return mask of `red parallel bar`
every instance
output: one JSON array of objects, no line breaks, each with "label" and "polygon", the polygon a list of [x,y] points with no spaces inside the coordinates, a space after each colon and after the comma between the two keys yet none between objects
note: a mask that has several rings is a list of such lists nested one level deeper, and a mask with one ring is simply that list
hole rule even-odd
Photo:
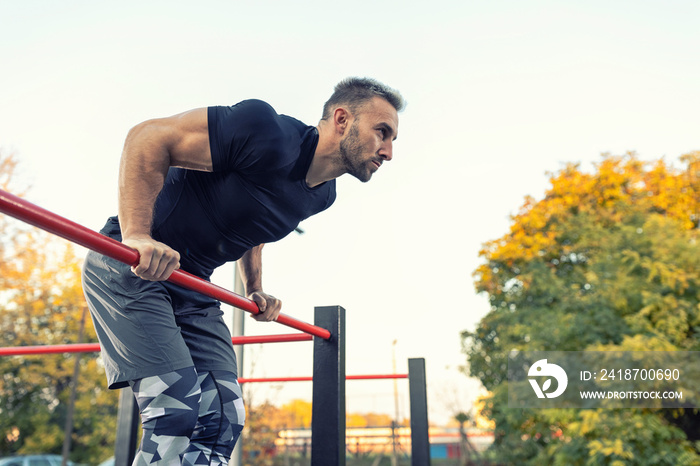
[{"label": "red parallel bar", "polygon": [[407,379],[409,374],[387,374],[379,375],[354,375],[346,376],[346,380],[362,380],[383,379]]},{"label": "red parallel bar", "polygon": [[265,335],[255,336],[246,336],[232,337],[232,342],[234,345],[245,344],[290,342],[311,341],[314,337],[311,335],[302,333],[300,334]]},{"label": "red parallel bar", "polygon": [[[130,265],[138,265],[139,255],[137,251],[117,241],[96,232],[40,207],[3,190],[0,190],[0,211],[11,216],[92,250]],[[259,310],[256,304],[251,300],[181,270],[175,270],[168,281],[178,285],[198,292],[253,314],[258,314]],[[276,322],[324,339],[330,339],[330,331],[293,318],[284,314],[280,314]]]},{"label": "red parallel bar", "polygon": [[30,346],[6,347],[0,348],[0,356],[36,355],[63,353],[74,353],[97,352],[101,351],[101,346],[97,343],[91,343],[87,344],[72,344],[52,345]]},{"label": "red parallel bar", "polygon": [[239,384],[247,383],[270,382],[294,382],[313,381],[312,377],[308,376],[309,377],[289,377],[267,378],[238,378]]},{"label": "red parallel bar", "polygon": [[[239,378],[238,381],[240,384],[247,383],[272,382],[295,382],[312,381],[313,377],[307,376],[305,377],[288,377],[266,378]],[[365,380],[388,379],[408,379],[408,374],[381,374],[379,375],[352,375],[346,376],[346,380]]]},{"label": "red parallel bar", "polygon": [[[34,355],[45,354],[97,352],[102,351],[99,343],[88,343],[86,344],[74,344],[52,345],[6,347],[0,348],[0,356]],[[313,339],[312,335],[301,333],[299,334],[265,335],[257,336],[244,336],[232,337],[232,343],[235,345],[240,345],[262,343],[291,342],[309,341]]]}]

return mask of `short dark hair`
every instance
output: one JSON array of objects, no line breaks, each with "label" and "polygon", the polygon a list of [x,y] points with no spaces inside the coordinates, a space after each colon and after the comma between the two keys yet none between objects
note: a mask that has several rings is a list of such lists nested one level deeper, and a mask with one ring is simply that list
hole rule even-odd
[{"label": "short dark hair", "polygon": [[366,78],[350,77],[343,80],[336,85],[333,93],[329,99],[324,105],[322,120],[330,118],[334,109],[341,105],[347,105],[352,113],[356,113],[358,108],[370,100],[375,97],[381,97],[387,101],[399,112],[403,110],[405,106],[405,101],[399,92],[372,78]]}]

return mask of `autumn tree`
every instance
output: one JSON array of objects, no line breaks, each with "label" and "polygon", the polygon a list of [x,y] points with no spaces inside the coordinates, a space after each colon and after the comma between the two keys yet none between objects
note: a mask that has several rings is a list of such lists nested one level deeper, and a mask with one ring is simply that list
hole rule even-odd
[{"label": "autumn tree", "polygon": [[[80,282],[80,262],[71,245],[0,213],[0,347],[76,343],[84,326],[84,342],[96,342],[94,331],[87,315]],[[0,456],[27,453],[61,453],[65,431],[65,424],[74,370],[75,354],[0,357]],[[78,462],[95,464],[113,454],[117,403],[115,393],[108,390],[98,353],[81,355],[72,437],[73,451],[71,459]],[[17,167],[17,158],[0,151],[0,188],[21,195],[13,176]]]},{"label": "autumn tree", "polygon": [[591,174],[574,164],[550,175],[550,187],[542,200],[527,198],[506,235],[485,245],[481,252],[484,262],[474,273],[476,290],[488,294],[491,309],[475,330],[462,333],[470,375],[479,378],[491,394],[483,412],[495,421],[495,452],[507,464],[638,464],[661,465],[696,464],[700,463],[699,413],[689,410],[524,410],[507,408],[506,378],[507,356],[511,350],[532,351],[636,350],[699,351],[700,343],[700,151],[681,156],[681,169],[661,160],[646,164],[631,153],[621,156],[604,155]]},{"label": "autumn tree", "polygon": [[[246,421],[242,436],[243,454],[244,463],[253,466],[261,466],[275,464],[275,458],[282,454],[289,454],[285,445],[281,450],[276,447],[275,441],[280,439],[280,431],[303,429],[311,429],[312,402],[304,400],[295,399],[278,407],[267,400],[257,404],[254,391],[244,386],[245,391],[244,396],[246,403]],[[358,428],[387,427],[392,425],[392,419],[390,415],[373,413],[346,413],[347,428]],[[310,457],[310,438],[307,438],[306,447],[294,447],[294,454],[306,457]],[[410,419],[403,419],[401,426],[410,426]]]}]

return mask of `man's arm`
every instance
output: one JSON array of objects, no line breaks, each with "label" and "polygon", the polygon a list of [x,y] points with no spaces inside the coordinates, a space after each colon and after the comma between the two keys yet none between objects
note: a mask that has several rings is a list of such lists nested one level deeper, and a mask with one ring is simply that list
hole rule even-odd
[{"label": "man's arm", "polygon": [[238,268],[245,290],[246,296],[257,304],[261,312],[260,314],[251,316],[258,321],[271,321],[276,319],[280,313],[282,304],[280,300],[263,292],[262,283],[262,249],[264,245],[262,244],[247,251],[238,261]]},{"label": "man's arm", "polygon": [[119,219],[122,232],[123,243],[139,251],[140,259],[138,266],[132,267],[133,272],[142,278],[149,280],[166,280],[179,265],[179,254],[165,244],[155,241],[151,236],[151,228],[155,201],[162,188],[169,167],[174,166],[199,170],[212,171],[212,164],[208,133],[207,108],[201,108],[170,117],[146,121],[131,129],[126,140],[120,164],[119,181]]}]

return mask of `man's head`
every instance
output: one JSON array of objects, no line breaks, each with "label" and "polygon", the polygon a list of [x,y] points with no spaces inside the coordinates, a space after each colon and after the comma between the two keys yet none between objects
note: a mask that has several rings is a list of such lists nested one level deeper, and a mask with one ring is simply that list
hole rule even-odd
[{"label": "man's head", "polygon": [[357,114],[361,107],[369,102],[375,97],[379,97],[385,100],[391,104],[398,113],[405,108],[405,101],[399,92],[371,78],[363,78],[351,77],[343,80],[336,85],[334,92],[326,103],[324,104],[322,120],[326,120],[332,117],[334,109],[341,106],[346,107],[354,114]]},{"label": "man's head", "polygon": [[339,160],[343,173],[348,173],[364,182],[368,181],[374,172],[378,170],[384,161],[392,160],[393,154],[393,143],[398,133],[398,112],[404,108],[405,102],[398,92],[370,78],[348,78],[337,85],[333,94],[324,107],[323,123],[332,123],[341,138],[339,142]]}]

